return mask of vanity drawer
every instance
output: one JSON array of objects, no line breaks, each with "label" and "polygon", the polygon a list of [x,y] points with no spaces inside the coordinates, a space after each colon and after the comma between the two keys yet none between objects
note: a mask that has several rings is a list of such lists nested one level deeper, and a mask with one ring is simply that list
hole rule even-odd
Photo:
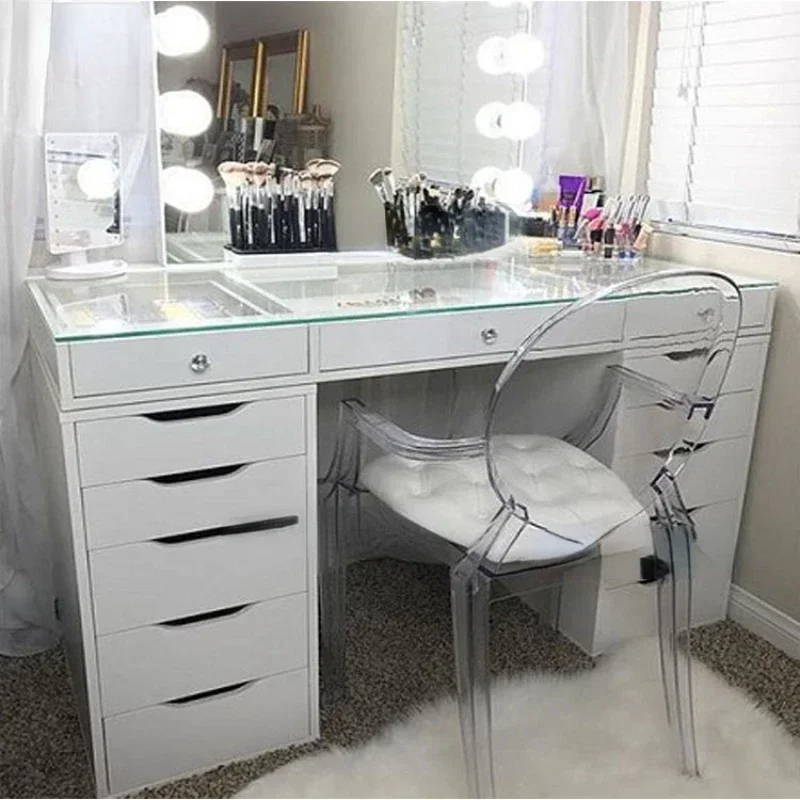
[{"label": "vanity drawer", "polygon": [[73,390],[76,397],[188,386],[304,373],[308,371],[308,332],[306,326],[281,326],[260,329],[217,331],[79,342],[70,345]]},{"label": "vanity drawer", "polygon": [[[664,409],[656,405],[625,409],[620,417],[615,452],[621,457],[640,454],[671,447],[674,443],[671,438],[677,433],[676,418],[677,412]],[[749,435],[753,419],[754,391],[721,395],[711,417],[706,426],[701,441],[707,442]]]},{"label": "vanity drawer", "polygon": [[97,636],[231,606],[305,591],[307,587],[306,540],[303,508],[297,511],[299,517],[263,521],[265,525],[284,526],[246,532],[216,533],[212,531],[204,538],[186,540],[182,537],[124,545],[92,551],[89,555]]},{"label": "vanity drawer", "polygon": [[[701,330],[705,327],[703,311],[717,306],[718,296],[713,292],[687,292],[668,295],[664,294],[631,298],[628,303],[625,331],[628,338],[657,337]],[[766,324],[769,311],[770,291],[763,289],[744,289],[742,293],[742,310],[741,327],[760,327]],[[732,330],[735,323],[735,304],[726,302],[723,312],[725,330]]]},{"label": "vanity drawer", "polygon": [[95,486],[83,490],[84,521],[89,550],[148,540],[170,535],[251,522],[266,517],[282,517],[297,513],[306,505],[306,458],[298,457],[224,467],[158,478]]},{"label": "vanity drawer", "polygon": [[[514,350],[531,331],[559,310],[561,306],[548,305],[463,313],[423,314],[393,319],[334,322],[317,328],[320,344],[320,367],[323,371],[484,355],[506,354]],[[564,325],[548,339],[548,347],[556,347],[621,340],[624,311],[623,303],[611,301],[600,303],[583,313],[580,325]]]},{"label": "vanity drawer", "polygon": [[235,404],[227,404],[142,415],[81,422],[76,425],[77,444],[82,486],[90,486],[174,474],[302,454],[306,450],[304,397],[291,397]]},{"label": "vanity drawer", "polygon": [[116,795],[144,786],[304,740],[310,736],[308,671],[301,669],[231,687],[209,696],[184,699],[106,718],[104,722],[108,769],[111,793]]},{"label": "vanity drawer", "polygon": [[[739,340],[731,358],[727,375],[722,387],[723,394],[753,389],[760,384],[768,347],[767,342],[751,342]],[[695,376],[698,365],[678,359],[677,354],[662,353],[657,355],[640,358],[626,359],[625,365],[647,376],[679,388],[685,385],[687,377]],[[624,396],[623,406],[630,407],[646,404],[650,402],[643,392],[632,392]]]},{"label": "vanity drawer", "polygon": [[238,606],[100,637],[97,641],[100,683],[104,717],[148,706],[237,682],[306,667],[308,662],[308,595],[303,593],[243,606]]},{"label": "vanity drawer", "polygon": [[[713,504],[737,498],[742,491],[748,465],[749,437],[735,438],[702,444],[697,448],[680,474],[678,480],[684,501],[689,508]],[[653,454],[645,454],[620,458],[614,468],[632,490],[638,493],[655,474],[664,457]]]}]

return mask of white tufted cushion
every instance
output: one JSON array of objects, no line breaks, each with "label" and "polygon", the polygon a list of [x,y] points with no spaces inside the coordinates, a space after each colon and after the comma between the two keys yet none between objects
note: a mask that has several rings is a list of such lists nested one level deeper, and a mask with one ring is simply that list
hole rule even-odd
[{"label": "white tufted cushion", "polygon": [[[641,506],[621,479],[605,466],[584,451],[555,438],[533,435],[497,436],[492,446],[502,479],[517,501],[526,506],[532,521],[580,543],[571,542],[530,526],[519,536],[504,561],[547,561],[570,558],[593,544],[615,526],[625,523],[603,542],[604,553],[620,553],[646,546],[650,540],[649,521]],[[363,485],[398,514],[429,531],[467,548],[479,538],[500,506],[500,502],[489,484],[484,457],[453,462],[416,462],[390,454],[370,462],[362,473]],[[494,561],[503,556],[498,552],[489,554]]]}]

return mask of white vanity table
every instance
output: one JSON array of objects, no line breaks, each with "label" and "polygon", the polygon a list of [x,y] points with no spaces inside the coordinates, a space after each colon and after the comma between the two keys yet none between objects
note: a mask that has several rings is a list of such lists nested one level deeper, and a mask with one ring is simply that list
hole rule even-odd
[{"label": "white vanity table", "polygon": [[[635,269],[544,264],[533,272],[527,262],[476,260],[460,264],[397,262],[304,266],[298,279],[287,269],[133,269],[126,278],[97,283],[59,284],[35,278],[29,282],[42,460],[54,531],[59,613],[82,718],[90,740],[99,795],[118,794],[213,765],[318,736],[317,613],[317,385],[327,382],[503,362],[527,332],[564,303]],[[695,515],[704,553],[697,561],[696,620],[704,623],[724,616],[770,330],[775,285],[743,278],[743,327],[720,404],[684,477],[684,494]],[[670,358],[670,342],[649,338],[651,319],[673,319],[676,337],[703,311],[698,293],[650,294],[600,302],[589,326],[570,331],[558,352],[541,353],[542,358],[617,352],[621,360],[649,359],[665,377],[681,365]],[[564,587],[562,630],[595,654],[624,635],[647,632],[653,625],[652,585],[598,589],[594,596]],[[651,407],[623,407],[614,422],[614,468],[636,472],[661,446]],[[670,267],[647,261],[635,270]]]}]

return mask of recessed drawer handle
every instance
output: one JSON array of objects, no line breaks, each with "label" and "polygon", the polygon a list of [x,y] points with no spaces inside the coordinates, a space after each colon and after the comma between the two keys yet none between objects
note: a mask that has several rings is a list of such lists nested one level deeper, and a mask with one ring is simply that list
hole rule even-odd
[{"label": "recessed drawer handle", "polygon": [[691,350],[670,352],[665,354],[668,359],[675,362],[684,361],[707,356],[708,352],[708,348],[697,348]]},{"label": "recessed drawer handle", "polygon": [[496,343],[499,337],[497,332],[495,328],[486,328],[481,331],[481,337],[483,341],[486,345],[492,345]]},{"label": "recessed drawer handle", "polygon": [[243,403],[230,403],[218,405],[196,408],[190,408],[144,414],[143,416],[151,421],[164,422],[177,421],[197,418],[228,415],[234,412],[244,405]]},{"label": "recessed drawer handle", "polygon": [[[677,455],[688,455],[691,453],[697,453],[709,446],[712,442],[700,442],[694,446],[693,450],[686,446],[678,446],[674,448],[674,453]],[[670,451],[666,449],[662,449],[654,452],[654,455],[664,458],[668,456]]]},{"label": "recessed drawer handle", "polygon": [[203,613],[157,623],[162,627],[181,627],[195,624],[211,620],[220,619],[236,615],[254,604],[247,603]]},{"label": "recessed drawer handle", "polygon": [[197,693],[165,702],[165,705],[185,705],[189,704],[220,695],[232,694],[243,689],[255,681],[249,680],[223,687]]},{"label": "recessed drawer handle", "polygon": [[273,530],[291,527],[298,524],[299,520],[297,514],[247,523],[220,527],[178,534],[154,539],[155,543],[167,545],[176,545],[214,537],[236,535],[254,532]]},{"label": "recessed drawer handle", "polygon": [[170,474],[148,478],[146,480],[159,484],[176,484],[189,482],[230,476],[244,469],[248,464],[234,464],[234,465]]}]

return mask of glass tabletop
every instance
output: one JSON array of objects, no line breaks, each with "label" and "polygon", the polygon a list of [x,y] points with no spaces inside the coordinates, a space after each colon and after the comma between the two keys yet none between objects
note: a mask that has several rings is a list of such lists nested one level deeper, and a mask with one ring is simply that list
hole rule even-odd
[{"label": "glass tabletop", "polygon": [[[597,289],[643,273],[680,268],[676,264],[645,259],[634,262],[598,262],[578,258],[532,259],[518,248],[506,248],[501,252],[451,260],[419,261],[377,255],[373,261],[360,254],[337,254],[293,261],[291,256],[262,268],[216,265],[200,268],[131,268],[125,277],[91,281],[55,281],[40,277],[29,278],[30,289],[46,317],[56,342],[206,330],[462,311],[496,307],[562,303],[577,299]],[[757,279],[736,278],[741,287],[771,284]],[[658,290],[649,284],[647,294]]]}]

